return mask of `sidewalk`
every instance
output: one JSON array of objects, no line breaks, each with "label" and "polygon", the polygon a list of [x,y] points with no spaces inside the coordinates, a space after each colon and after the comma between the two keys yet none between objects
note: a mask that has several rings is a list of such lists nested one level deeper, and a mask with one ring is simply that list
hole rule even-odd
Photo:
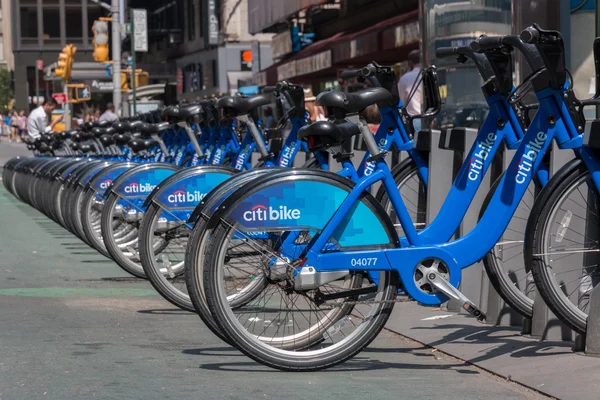
[{"label": "sidewalk", "polygon": [[386,327],[392,331],[442,351],[507,379],[514,381],[550,396],[562,399],[590,399],[599,397],[600,385],[600,359],[586,356],[582,353],[572,353],[571,342],[540,341],[522,336],[518,327],[502,327],[480,324],[472,317],[420,306],[413,302],[397,303]]}]

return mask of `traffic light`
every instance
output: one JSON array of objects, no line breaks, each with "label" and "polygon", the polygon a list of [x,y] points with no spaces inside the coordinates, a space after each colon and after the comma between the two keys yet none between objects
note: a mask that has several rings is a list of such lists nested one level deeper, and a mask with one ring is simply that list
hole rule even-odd
[{"label": "traffic light", "polygon": [[92,29],[94,34],[93,41],[94,49],[93,56],[94,60],[98,62],[105,62],[109,60],[108,35],[108,23],[105,21],[98,20],[94,22]]},{"label": "traffic light", "polygon": [[128,80],[128,76],[127,72],[121,71],[121,89],[122,91],[126,91],[129,90]]},{"label": "traffic light", "polygon": [[59,55],[56,69],[55,70],[56,75],[62,77],[65,81],[71,78],[73,62],[74,62],[74,56],[77,49],[74,45],[70,44],[65,46],[62,51]]}]

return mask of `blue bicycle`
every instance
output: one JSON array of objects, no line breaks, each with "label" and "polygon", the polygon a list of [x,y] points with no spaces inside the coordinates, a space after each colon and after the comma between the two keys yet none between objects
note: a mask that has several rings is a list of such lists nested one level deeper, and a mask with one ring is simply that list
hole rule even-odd
[{"label": "blue bicycle", "polygon": [[[211,217],[212,233],[204,258],[203,282],[207,302],[218,326],[240,350],[255,360],[272,367],[287,370],[315,370],[335,365],[357,354],[374,339],[387,321],[400,286],[411,298],[425,305],[439,305],[452,297],[479,320],[486,316],[458,290],[462,270],[478,261],[493,247],[504,232],[529,185],[544,164],[543,158],[554,140],[560,149],[576,149],[596,188],[595,173],[599,166],[593,150],[582,146],[583,126],[576,115],[571,114],[573,99],[565,95],[567,77],[562,39],[558,32],[544,30],[534,25],[518,36],[480,38],[470,46],[477,51],[502,53],[516,49],[523,53],[534,73],[510,95],[511,101],[519,99],[527,88],[532,87],[539,102],[539,108],[522,140],[516,134],[520,127],[507,102],[500,101],[491,105],[491,113],[495,113],[493,124],[485,125],[459,173],[439,215],[430,226],[418,232],[397,189],[391,173],[372,136],[366,131],[345,133],[336,128],[336,122],[352,115],[361,104],[341,101],[332,94],[320,95],[317,101],[336,117],[327,126],[307,128],[306,136],[330,137],[336,144],[360,132],[376,162],[375,172],[354,184],[326,172],[304,170],[273,173],[247,183],[228,197]],[[446,242],[455,230],[440,227],[458,225],[491,161],[490,155],[503,143],[516,149],[514,157],[498,184],[478,224],[470,233],[455,241]],[[376,182],[382,182],[406,236],[400,238],[385,211],[365,190]],[[231,288],[242,283],[242,289],[257,279],[267,282],[255,299],[236,309],[230,304]],[[226,279],[224,266],[235,253],[230,251],[241,237],[256,253],[239,264],[235,279]],[[258,232],[269,239],[254,239]],[[352,99],[360,103],[361,96]]]}]

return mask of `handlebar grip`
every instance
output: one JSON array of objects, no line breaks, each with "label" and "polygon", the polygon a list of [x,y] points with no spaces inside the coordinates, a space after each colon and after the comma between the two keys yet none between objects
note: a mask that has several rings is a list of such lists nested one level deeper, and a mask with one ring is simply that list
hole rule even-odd
[{"label": "handlebar grip", "polygon": [[357,69],[359,70],[346,70],[341,73],[341,78],[344,79],[348,79],[358,77],[363,75],[362,69]]},{"label": "handlebar grip", "polygon": [[503,43],[504,36],[496,36],[490,37],[484,36],[470,43],[469,47],[470,47],[472,51],[479,52],[486,50],[502,47]]},{"label": "handlebar grip", "polygon": [[455,51],[457,47],[441,47],[436,49],[435,54],[436,52],[436,57],[441,58],[451,57],[456,55]]},{"label": "handlebar grip", "polygon": [[535,27],[531,26],[526,28],[522,31],[520,35],[520,39],[525,43],[530,44],[536,44],[538,41],[540,37],[540,33]]},{"label": "handlebar grip", "polygon": [[267,86],[263,88],[263,93],[272,93],[276,91],[278,89],[274,86]]}]

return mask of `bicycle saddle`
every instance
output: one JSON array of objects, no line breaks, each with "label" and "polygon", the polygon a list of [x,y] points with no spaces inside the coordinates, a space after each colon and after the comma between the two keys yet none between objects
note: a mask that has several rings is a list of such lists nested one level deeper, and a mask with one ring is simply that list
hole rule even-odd
[{"label": "bicycle saddle", "polygon": [[383,88],[377,87],[373,88],[369,88],[355,93],[346,93],[338,91],[329,91],[319,94],[316,99],[316,104],[320,106],[343,110],[350,114],[354,114],[360,112],[370,105],[382,102],[391,102],[392,96],[390,92]]},{"label": "bicycle saddle", "polygon": [[336,123],[329,121],[319,121],[303,127],[298,131],[298,139],[308,142],[309,150],[313,151],[320,150],[325,150],[331,147],[341,145],[353,136],[361,134],[360,129],[356,124],[347,121],[340,123]]},{"label": "bicycle saddle", "polygon": [[188,107],[174,106],[170,106],[164,109],[164,114],[174,120],[183,121],[201,113],[202,107],[198,105],[193,105]]},{"label": "bicycle saddle", "polygon": [[271,103],[271,98],[267,95],[261,94],[250,97],[234,96],[226,96],[219,99],[216,104],[217,107],[225,109],[228,113],[234,116],[246,114],[255,109],[261,106],[266,105]]},{"label": "bicycle saddle", "polygon": [[146,145],[144,139],[142,138],[133,138],[128,142],[128,146],[136,153],[137,153],[146,149]]},{"label": "bicycle saddle", "polygon": [[106,134],[106,129],[104,128],[96,127],[92,129],[92,134],[97,138],[101,137],[102,135]]},{"label": "bicycle saddle", "polygon": [[131,131],[131,127],[129,122],[125,121],[118,121],[113,124],[113,127],[117,133],[124,133],[129,132]]},{"label": "bicycle saddle", "polygon": [[119,145],[126,145],[132,140],[132,136],[130,134],[126,133],[117,133],[113,135],[113,137],[114,141]]},{"label": "bicycle saddle", "polygon": [[107,134],[103,134],[105,135],[100,136],[99,141],[100,139],[101,144],[106,147],[114,144],[115,142],[115,138],[114,140],[113,135]]},{"label": "bicycle saddle", "polygon": [[108,127],[112,124],[108,121],[104,120],[105,121],[102,121],[94,123],[94,126],[102,128]]},{"label": "bicycle saddle", "polygon": [[159,144],[157,140],[151,138],[149,139],[145,139],[144,142],[147,150],[153,147],[158,145]]},{"label": "bicycle saddle", "polygon": [[132,131],[136,130],[140,130],[141,126],[145,123],[140,120],[135,120],[130,122],[129,121],[129,126]]},{"label": "bicycle saddle", "polygon": [[68,131],[64,131],[60,133],[60,137],[64,140],[65,140],[72,137],[76,132],[77,134],[77,130],[70,130]]},{"label": "bicycle saddle", "polygon": [[91,152],[93,149],[92,145],[80,143],[78,146],[78,149],[85,154]]},{"label": "bicycle saddle", "polygon": [[82,127],[83,132],[84,131],[88,131],[90,130],[94,127],[94,123],[90,122],[85,122]]},{"label": "bicycle saddle", "polygon": [[145,122],[139,127],[140,131],[142,134],[142,136],[148,137],[152,135],[152,134],[156,134],[160,133],[156,125]]},{"label": "bicycle saddle", "polygon": [[172,129],[172,125],[167,122],[159,122],[151,125],[155,126],[158,131],[158,132],[162,132],[166,130]]}]

